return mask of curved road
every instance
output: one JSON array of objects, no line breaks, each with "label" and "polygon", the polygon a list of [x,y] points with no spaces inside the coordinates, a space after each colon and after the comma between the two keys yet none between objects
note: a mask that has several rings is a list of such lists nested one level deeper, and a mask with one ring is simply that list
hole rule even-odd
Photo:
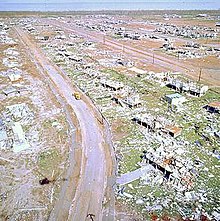
[{"label": "curved road", "polygon": [[[62,72],[47,59],[39,48],[29,39],[28,35],[19,28],[15,28],[19,38],[27,48],[33,60],[38,63],[56,87],[63,98],[66,102],[74,111],[79,123],[82,141],[80,149],[81,149],[82,153],[80,161],[81,161],[79,180],[76,191],[73,198],[71,200],[68,194],[69,192],[68,188],[72,188],[77,183],[69,183],[67,188],[63,191],[55,206],[55,208],[51,214],[49,220],[54,221],[60,221],[71,220],[78,221],[91,220],[88,214],[93,214],[96,221],[105,219],[106,220],[114,220],[114,210],[110,209],[104,212],[103,204],[106,200],[106,188],[110,189],[113,187],[107,186],[108,179],[115,175],[113,174],[109,174],[109,171],[113,172],[112,168],[108,168],[112,163],[107,161],[113,161],[107,157],[106,149],[107,142],[105,141],[105,137],[99,124],[93,112],[83,100],[75,100],[72,94],[75,90],[62,74]],[[69,199],[69,203],[65,200]],[[105,218],[103,218],[103,214],[105,214]]]}]

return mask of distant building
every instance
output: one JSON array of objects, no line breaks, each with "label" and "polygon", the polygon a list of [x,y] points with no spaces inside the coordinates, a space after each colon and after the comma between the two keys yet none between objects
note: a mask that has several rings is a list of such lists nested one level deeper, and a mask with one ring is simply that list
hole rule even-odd
[{"label": "distant building", "polygon": [[38,36],[35,38],[41,41],[48,41],[49,40],[49,36]]},{"label": "distant building", "polygon": [[195,17],[208,17],[208,15],[206,14],[199,14]]},{"label": "distant building", "polygon": [[206,109],[207,109],[208,112],[213,113],[220,113],[220,102],[212,102],[207,105],[203,107]]},{"label": "distant building", "polygon": [[220,22],[216,22],[215,26],[216,24],[216,27],[220,27]]}]

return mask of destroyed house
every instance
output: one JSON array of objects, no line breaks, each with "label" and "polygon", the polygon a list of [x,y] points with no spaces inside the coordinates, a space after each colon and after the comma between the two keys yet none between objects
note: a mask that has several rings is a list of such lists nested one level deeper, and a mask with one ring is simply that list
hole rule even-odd
[{"label": "destroyed house", "polygon": [[13,87],[8,87],[2,90],[3,94],[5,94],[7,96],[12,95],[13,96],[17,94],[20,94],[20,91]]},{"label": "destroyed house", "polygon": [[173,94],[167,95],[166,94],[165,99],[169,104],[177,106],[180,105],[186,101],[185,97],[177,93]]},{"label": "destroyed house", "polygon": [[8,145],[7,146],[8,135],[7,137],[7,132],[4,130],[0,129],[0,149],[6,149]]},{"label": "destroyed house", "polygon": [[116,64],[123,65],[121,66],[126,66],[127,64],[127,62],[119,58],[119,59],[116,60]]},{"label": "destroyed house", "polygon": [[70,60],[77,62],[82,62],[82,58],[75,56],[70,55],[69,57],[69,61]]},{"label": "destroyed house", "polygon": [[73,56],[73,53],[68,51],[67,50],[64,54],[66,57]]},{"label": "destroyed house", "polygon": [[176,126],[165,126],[165,128],[163,130],[164,132],[169,134],[173,137],[175,138],[179,136],[180,134],[181,136],[182,128],[180,128]]},{"label": "destroyed house", "polygon": [[177,90],[181,92],[183,91],[183,83],[181,81],[174,79],[172,79],[166,86],[172,89]]},{"label": "destroyed house", "polygon": [[180,93],[185,92],[186,92],[192,95],[200,97],[204,95],[208,90],[208,86],[202,85],[197,85],[191,82],[192,83],[186,83],[180,80],[176,79],[170,79],[166,86],[180,92]]},{"label": "destroyed house", "polygon": [[61,40],[65,40],[66,38],[66,36],[64,35],[59,35],[55,36],[55,39]]},{"label": "destroyed house", "polygon": [[195,96],[201,97],[202,96],[208,91],[208,86],[203,86],[201,87],[197,86],[193,86],[195,87],[190,87],[189,92],[191,94]]},{"label": "destroyed house", "polygon": [[134,40],[140,40],[141,36],[139,33],[135,33],[131,35],[131,39]]},{"label": "destroyed house", "polygon": [[38,37],[35,38],[41,41],[48,41],[49,40],[49,36],[40,36]]},{"label": "destroyed house", "polygon": [[0,120],[0,149],[6,149],[6,143],[8,139],[7,132],[6,133],[6,128],[5,128],[3,123],[1,119]]},{"label": "destroyed house", "polygon": [[187,42],[185,46],[186,47],[200,48],[200,44],[199,43],[191,42]]},{"label": "destroyed house", "polygon": [[162,47],[163,48],[167,51],[170,50],[175,50],[175,48],[172,43],[167,43],[169,42],[165,43],[164,43]]},{"label": "destroyed house", "polygon": [[164,178],[168,179],[167,180],[169,179],[171,174],[173,173],[168,165],[165,167],[156,162],[155,159],[154,159],[150,157],[145,154],[143,157],[143,159],[144,159],[146,163],[151,165],[156,169],[160,171],[164,174]]},{"label": "destroyed house", "polygon": [[5,72],[5,73],[11,82],[13,82],[20,81],[22,78],[22,72],[21,70],[17,68],[12,68],[14,69],[10,69]]},{"label": "destroyed house", "polygon": [[49,40],[49,36],[43,36],[43,39],[41,40],[48,41]]},{"label": "destroyed house", "polygon": [[212,102],[207,105],[203,107],[206,109],[207,109],[208,112],[213,113],[220,113],[220,102]]},{"label": "destroyed house", "polygon": [[14,140],[13,147],[13,151],[17,153],[18,152],[25,150],[30,147],[29,146],[29,145],[25,137],[25,134],[21,125],[19,122],[15,122],[12,127],[12,130],[14,134]]},{"label": "destroyed house", "polygon": [[137,106],[141,105],[141,102],[138,95],[130,97],[128,97],[125,99],[123,99],[123,102],[131,108],[133,107],[137,107]]},{"label": "destroyed house", "polygon": [[149,115],[144,114],[142,115],[136,116],[131,120],[141,125],[142,126],[146,127],[147,129],[154,130],[161,129],[163,127],[160,121],[159,121],[155,118]]},{"label": "destroyed house", "polygon": [[184,162],[184,160],[178,159],[177,159],[173,157],[161,156],[164,154],[160,153],[159,155],[151,152],[144,151],[144,155],[141,156],[143,164],[144,163],[149,164],[154,167],[154,168],[160,172],[162,172],[165,179],[176,188],[178,189],[189,188],[192,184],[192,175],[194,175],[190,172],[191,164],[190,162]]},{"label": "destroyed house", "polygon": [[33,27],[29,27],[26,29],[30,32],[31,32],[35,31],[35,28]]},{"label": "destroyed house", "polygon": [[15,104],[10,106],[6,106],[6,108],[8,115],[9,115],[15,120],[22,120],[20,119],[31,120],[33,116],[33,115],[30,111],[29,107],[24,103],[19,103],[21,104]]},{"label": "destroyed house", "polygon": [[122,96],[116,95],[112,97],[112,100],[116,102],[116,103],[121,105],[122,107],[123,105],[122,99],[124,98],[120,97]]},{"label": "destroyed house", "polygon": [[197,14],[196,17],[200,17],[205,18],[203,17],[208,17],[208,14]]},{"label": "destroyed house", "polygon": [[122,89],[124,86],[124,84],[120,82],[116,82],[109,80],[104,80],[102,81],[101,82],[101,83],[104,87],[109,88],[112,90],[116,91]]},{"label": "destroyed house", "polygon": [[214,132],[214,136],[220,141],[220,131],[216,132],[218,131]]},{"label": "destroyed house", "polygon": [[138,95],[127,97],[126,98],[116,95],[114,96],[113,96],[112,100],[121,105],[121,106],[125,106],[122,104],[126,104],[126,105],[131,108],[135,107],[139,107],[137,106],[141,105],[141,102]]},{"label": "destroyed house", "polygon": [[13,146],[12,145],[13,140],[10,136],[9,128],[5,124],[1,118],[0,121],[0,149],[7,149]]}]

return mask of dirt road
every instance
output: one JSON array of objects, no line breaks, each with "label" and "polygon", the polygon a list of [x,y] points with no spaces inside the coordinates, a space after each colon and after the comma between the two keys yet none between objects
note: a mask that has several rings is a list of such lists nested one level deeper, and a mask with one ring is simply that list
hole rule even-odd
[{"label": "dirt road", "polygon": [[[109,171],[114,171],[110,168],[107,168],[113,163],[109,163],[112,159],[106,156],[106,147],[107,143],[101,127],[97,121],[96,117],[90,107],[84,100],[76,100],[72,95],[75,89],[72,86],[65,78],[62,74],[63,72],[56,66],[49,61],[38,47],[32,42],[27,34],[19,28],[15,28],[20,40],[21,40],[28,50],[33,60],[41,66],[44,71],[57,88],[59,93],[62,97],[75,113],[78,120],[81,133],[82,142],[80,147],[78,147],[82,152],[80,159],[75,159],[80,165],[80,172],[77,185],[72,181],[74,180],[71,176],[74,174],[74,169],[71,174],[69,170],[69,177],[67,177],[67,183],[63,189],[55,207],[51,214],[49,220],[58,220],[56,221],[72,220],[77,221],[90,220],[90,216],[87,214],[93,214],[96,220],[103,220],[103,212],[107,218],[106,220],[114,220],[114,209],[108,209],[105,213],[102,205],[105,200],[105,192],[107,188],[109,189],[112,187],[108,186],[107,187]],[[76,188],[74,196],[70,190]],[[72,198],[68,195],[71,193]]]}]

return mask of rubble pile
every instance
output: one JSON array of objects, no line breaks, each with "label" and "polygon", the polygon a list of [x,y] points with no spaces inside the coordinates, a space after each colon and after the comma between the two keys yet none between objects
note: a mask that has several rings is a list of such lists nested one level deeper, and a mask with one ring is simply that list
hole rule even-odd
[{"label": "rubble pile", "polygon": [[16,40],[12,39],[14,38],[9,37],[10,26],[6,23],[8,22],[1,21],[0,24],[0,43],[2,44],[6,44],[11,45],[16,44]]},{"label": "rubble pile", "polygon": [[164,43],[162,47],[168,54],[178,57],[178,59],[186,59],[203,58],[209,56],[214,56],[218,57],[219,55],[219,51],[220,51],[219,47],[203,46],[205,45],[201,46],[199,44],[192,42],[190,42],[185,45],[177,47],[174,47],[173,43],[167,42],[168,43]]},{"label": "rubble pile", "polygon": [[150,71],[149,71],[146,76],[145,79],[159,83],[162,86],[166,86],[172,89],[181,93],[185,93],[193,95],[199,97],[203,96],[207,93],[208,89],[208,86],[200,83],[199,84],[189,80],[190,79],[184,79],[181,75],[180,73],[176,72],[177,73],[167,72],[163,72],[157,73]]},{"label": "rubble pile", "polygon": [[192,26],[183,26],[179,27],[176,25],[172,24],[160,23],[159,26],[161,27],[157,27],[155,30],[156,33],[160,33],[172,36],[177,36],[194,39],[201,38],[216,38],[218,34],[218,33],[217,29],[213,29],[208,27]]}]

